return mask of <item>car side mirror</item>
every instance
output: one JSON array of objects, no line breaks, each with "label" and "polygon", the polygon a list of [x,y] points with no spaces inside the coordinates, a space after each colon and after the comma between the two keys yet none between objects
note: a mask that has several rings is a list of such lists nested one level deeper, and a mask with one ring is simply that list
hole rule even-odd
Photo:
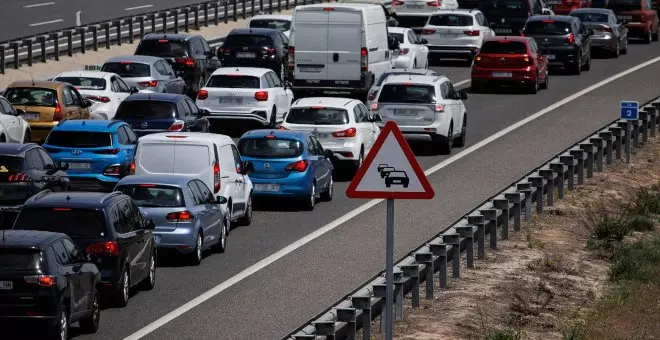
[{"label": "car side mirror", "polygon": [[422,38],[420,40],[420,44],[428,44],[428,41],[426,39]]},{"label": "car side mirror", "polygon": [[398,39],[395,37],[392,36],[388,37],[388,46],[389,50],[398,50],[400,45]]},{"label": "car side mirror", "polygon": [[462,100],[467,100],[468,98],[468,94],[464,92],[459,92],[459,99]]},{"label": "car side mirror", "polygon": [[325,158],[330,159],[333,157],[334,153],[332,150],[326,149],[325,148],[324,153]]},{"label": "car side mirror", "polygon": [[82,107],[87,108],[92,106],[93,105],[91,101],[87,99],[83,99],[82,106]]},{"label": "car side mirror", "polygon": [[228,201],[226,197],[222,196],[216,196],[214,199],[214,203],[217,204],[226,204]]},{"label": "car side mirror", "polygon": [[380,114],[373,114],[372,117],[371,121],[374,122],[382,122],[382,118]]},{"label": "car side mirror", "polygon": [[292,88],[292,83],[289,81],[284,81],[283,83],[283,87],[286,89],[288,89]]},{"label": "car side mirror", "polygon": [[144,229],[147,230],[154,230],[156,226],[154,221],[150,219],[146,219],[144,222]]},{"label": "car side mirror", "polygon": [[20,109],[16,109],[16,116],[21,116],[25,115],[26,112],[24,110]]},{"label": "car side mirror", "polygon": [[69,169],[69,163],[65,162],[60,162],[57,168],[60,170],[65,171]]},{"label": "car side mirror", "polygon": [[255,171],[253,163],[248,161],[246,161],[242,163],[241,168],[241,174],[246,175],[254,172]]},{"label": "car side mirror", "polygon": [[552,15],[552,11],[548,8],[543,8],[542,10],[542,14],[545,15]]},{"label": "car side mirror", "polygon": [[201,117],[206,117],[211,115],[210,111],[207,109],[199,109],[198,114]]},{"label": "car side mirror", "polygon": [[130,88],[129,93],[134,94],[139,92],[140,91],[138,87],[133,86],[133,87]]}]

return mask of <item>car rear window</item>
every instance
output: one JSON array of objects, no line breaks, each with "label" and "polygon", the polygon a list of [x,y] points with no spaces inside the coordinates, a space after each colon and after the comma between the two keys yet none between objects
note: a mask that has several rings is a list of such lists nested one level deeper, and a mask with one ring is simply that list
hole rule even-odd
[{"label": "car rear window", "polygon": [[101,71],[106,72],[114,73],[124,78],[147,77],[151,76],[150,69],[150,65],[145,64],[141,63],[129,62],[109,62],[111,63],[106,63],[102,66]]},{"label": "car rear window", "polygon": [[186,56],[186,49],[185,45],[181,42],[164,39],[151,39],[147,40],[142,40],[136,50],[134,55],[141,55],[163,57],[179,57]]},{"label": "car rear window", "polygon": [[379,95],[378,102],[381,103],[435,103],[435,90],[433,86],[427,85],[416,85],[394,84],[385,84],[381,90]]},{"label": "car rear window", "polygon": [[406,172],[402,171],[390,171],[388,174],[389,177],[407,177],[407,176]]},{"label": "car rear window", "polygon": [[0,173],[14,172],[18,172],[22,170],[23,158],[15,156],[5,155],[0,155]]},{"label": "car rear window", "polygon": [[51,131],[46,140],[45,144],[62,147],[91,148],[111,146],[112,144],[112,137],[110,133],[100,132],[76,131]]},{"label": "car rear window", "polygon": [[342,125],[350,123],[348,113],[345,109],[329,108],[317,108],[311,107],[309,108],[291,108],[288,115],[286,117],[286,122],[293,124],[327,125]]},{"label": "car rear window", "polygon": [[465,15],[447,14],[442,14],[440,15],[432,15],[429,19],[428,25],[439,26],[457,26],[455,27],[469,26],[473,25],[473,17]]},{"label": "car rear window", "polygon": [[125,119],[165,119],[174,117],[176,109],[175,104],[171,102],[148,100],[133,100],[129,101],[122,101],[114,118],[120,120]]},{"label": "car rear window", "polygon": [[404,42],[404,35],[400,33],[388,33],[388,36],[396,38],[399,43],[403,44]]},{"label": "car rear window", "polygon": [[526,16],[528,14],[527,1],[525,0],[485,0],[480,3],[479,7],[482,12],[487,16],[491,14],[509,15],[513,14]]},{"label": "car rear window", "polygon": [[571,16],[579,18],[582,22],[591,22],[606,23],[610,20],[608,14],[604,13],[600,13],[580,12],[574,12],[569,14]]},{"label": "car rear window", "polygon": [[16,105],[56,107],[57,95],[56,90],[40,88],[27,88],[15,87],[7,89],[4,95],[11,104]]},{"label": "car rear window", "polygon": [[229,34],[223,43],[223,46],[273,46],[273,41],[269,36],[261,35],[237,34]]},{"label": "car rear window", "polygon": [[[414,74],[424,74],[426,73],[414,72],[386,72],[388,73],[383,73],[379,78],[376,84],[376,86],[381,86],[384,81],[387,77],[395,75]],[[430,75],[436,75],[438,74],[434,73]]]},{"label": "car rear window", "polygon": [[122,185],[117,187],[114,191],[119,191],[133,198],[139,207],[185,207],[182,190],[179,188],[174,186],[147,184],[139,184],[137,185]]},{"label": "car rear window", "polygon": [[614,0],[606,1],[600,0],[592,1],[592,8],[607,8],[617,13],[619,12],[632,11],[638,11],[642,10],[641,0]]},{"label": "car rear window", "polygon": [[300,141],[291,139],[277,139],[255,138],[249,138],[245,139],[240,139],[238,147],[241,155],[243,156],[257,158],[292,158],[300,156],[302,153],[302,144]]},{"label": "car rear window", "polygon": [[54,79],[54,80],[68,83],[74,86],[78,89],[87,90],[102,90],[106,89],[107,84],[105,79],[101,78],[81,77],[59,77]]},{"label": "car rear window", "polygon": [[277,29],[283,32],[289,30],[291,25],[291,21],[287,20],[273,19],[255,19],[250,21],[249,28],[266,28]]},{"label": "car rear window", "polygon": [[22,249],[0,248],[0,270],[17,270],[36,269],[40,267],[41,258],[40,251],[35,249]]},{"label": "car rear window", "polygon": [[548,20],[538,21],[529,21],[526,25],[524,29],[524,34],[537,35],[565,35],[571,33],[570,23],[562,21]]},{"label": "car rear window", "polygon": [[105,224],[105,218],[102,212],[90,209],[70,208],[47,208],[23,207],[16,220],[14,225],[14,229],[25,230],[37,230],[64,233],[73,239],[95,239],[106,237]]},{"label": "car rear window", "polygon": [[260,78],[252,76],[240,75],[215,75],[210,78],[206,86],[212,88],[253,88],[257,89],[260,88]]},{"label": "car rear window", "polygon": [[480,53],[487,54],[526,54],[527,52],[526,44],[521,42],[513,41],[488,41],[483,44],[481,48]]},{"label": "car rear window", "polygon": [[[177,144],[162,142],[153,142],[143,143],[138,146],[140,155],[139,158],[140,166],[144,168],[149,173],[164,174],[176,173],[181,174],[199,174],[211,168],[210,151],[208,145],[192,144],[184,144],[181,139],[177,139]],[[163,155],[169,155],[164,158]]]}]

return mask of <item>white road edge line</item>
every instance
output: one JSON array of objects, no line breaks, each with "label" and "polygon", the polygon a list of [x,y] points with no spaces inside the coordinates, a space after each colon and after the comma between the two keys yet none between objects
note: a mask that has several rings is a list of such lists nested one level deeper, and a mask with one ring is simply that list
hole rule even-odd
[{"label": "white road edge line", "polygon": [[43,22],[35,23],[28,25],[31,27],[39,26],[51,24],[61,22],[64,20],[62,19],[54,19],[56,20],[47,21]]},{"label": "white road edge line", "polygon": [[144,5],[133,7],[126,8],[123,10],[128,11],[140,9],[149,8],[155,6],[152,4],[148,4],[150,5]]},{"label": "white road edge line", "polygon": [[[265,258],[174,310],[125,338],[123,340],[137,340],[145,336],[234,285],[319,237],[334,229],[383,201],[382,199],[374,199],[360,206],[344,215]],[[607,78],[580,91],[557,102],[506,128],[501,130],[425,171],[427,176],[459,160],[520,127],[588,93],[629,74],[660,61],[660,57],[656,57],[620,73]]]},{"label": "white road edge line", "polygon": [[47,2],[43,3],[41,3],[26,5],[22,7],[26,8],[32,8],[46,6],[53,5],[56,3],[54,2]]}]

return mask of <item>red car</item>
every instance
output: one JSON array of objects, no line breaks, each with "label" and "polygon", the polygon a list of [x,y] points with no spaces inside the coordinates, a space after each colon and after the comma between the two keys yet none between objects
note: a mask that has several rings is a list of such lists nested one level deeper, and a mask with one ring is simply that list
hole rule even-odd
[{"label": "red car", "polygon": [[567,15],[573,10],[581,8],[590,8],[592,4],[592,0],[548,0],[547,2],[552,8],[553,12],[557,15]]},{"label": "red car", "polygon": [[475,58],[472,66],[471,77],[472,92],[476,93],[481,92],[491,85],[499,84],[518,85],[523,85],[529,93],[537,93],[539,88],[546,89],[548,85],[548,61],[546,56],[541,54],[538,46],[533,38],[516,36],[495,36],[485,41]]}]

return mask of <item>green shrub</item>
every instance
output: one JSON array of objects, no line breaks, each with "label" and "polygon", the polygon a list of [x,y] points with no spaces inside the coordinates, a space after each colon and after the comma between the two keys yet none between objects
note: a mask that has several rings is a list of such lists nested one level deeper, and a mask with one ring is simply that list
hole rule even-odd
[{"label": "green shrub", "polygon": [[641,188],[635,192],[633,199],[633,212],[637,214],[647,216],[653,214],[660,214],[660,182],[648,188]]},{"label": "green shrub", "polygon": [[620,281],[624,280],[631,281],[648,282],[652,280],[657,280],[660,276],[660,237],[650,241],[640,241],[633,244],[627,245],[622,248],[616,261],[611,268],[611,276],[614,281]]},{"label": "green shrub", "polygon": [[642,216],[638,215],[633,218],[629,223],[629,228],[630,230],[639,231],[650,231],[654,230],[655,226],[655,224],[653,220],[646,216]]},{"label": "green shrub", "polygon": [[516,331],[512,329],[491,329],[486,335],[485,340],[521,340],[526,339],[522,331]]}]

